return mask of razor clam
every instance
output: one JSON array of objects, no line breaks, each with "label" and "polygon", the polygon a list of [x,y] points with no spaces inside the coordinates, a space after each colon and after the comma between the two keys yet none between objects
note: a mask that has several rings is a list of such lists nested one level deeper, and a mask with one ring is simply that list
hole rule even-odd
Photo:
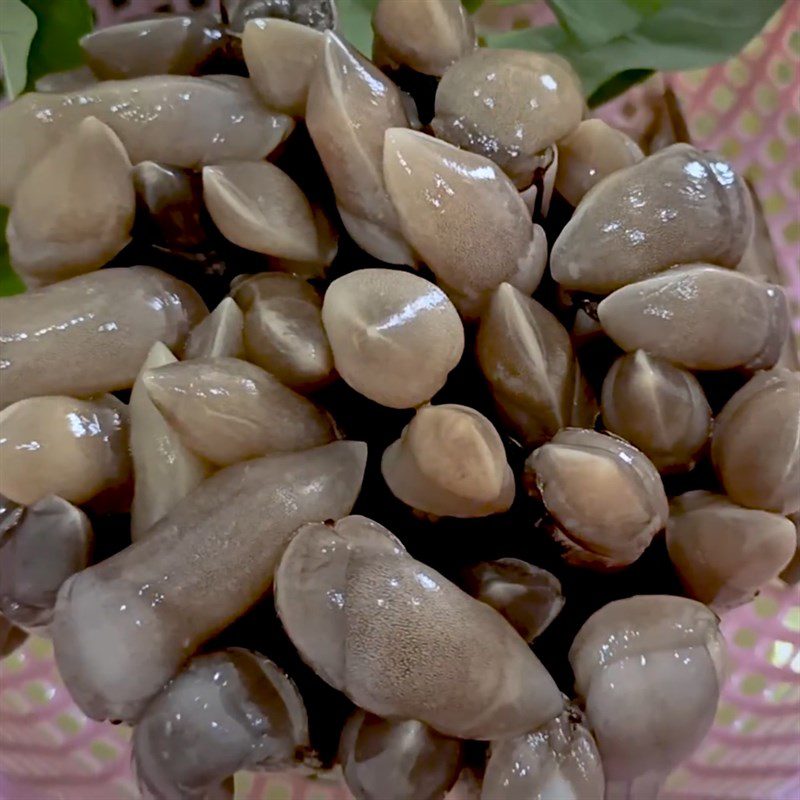
[{"label": "razor clam", "polygon": [[242,311],[231,297],[225,297],[209,316],[202,320],[190,333],[184,348],[183,357],[187,359],[200,358],[225,357],[244,358],[244,341],[243,336],[244,316]]},{"label": "razor clam", "polygon": [[147,704],[178,671],[199,646],[230,624],[270,588],[278,559],[292,533],[304,523],[347,515],[359,493],[366,459],[366,445],[348,440],[300,453],[274,455],[233,465],[205,480],[134,545],[73,577],[61,588],[51,629],[59,671],[77,704],[93,719],[133,720],[141,716]]},{"label": "razor clam", "polygon": [[321,31],[337,28],[337,9],[335,0],[222,0],[222,5],[231,31],[241,32],[249,20],[261,18],[275,18],[289,21]]}]

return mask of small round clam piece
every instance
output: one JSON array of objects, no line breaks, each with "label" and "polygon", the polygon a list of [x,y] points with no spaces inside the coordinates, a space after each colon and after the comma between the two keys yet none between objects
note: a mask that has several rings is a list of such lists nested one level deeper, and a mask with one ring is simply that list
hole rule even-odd
[{"label": "small round clam piece", "polygon": [[462,58],[446,71],[438,87],[435,104],[436,116],[431,124],[436,136],[460,147],[491,159],[503,169],[520,189],[528,187],[544,150],[574,130],[580,122],[585,107],[579,79],[565,61],[554,55],[526,51],[480,48]]},{"label": "small round clam piece", "polygon": [[356,800],[442,800],[455,783],[462,768],[461,743],[457,740],[443,736],[418,720],[386,720],[358,709],[347,721],[340,740],[339,757],[347,786]]},{"label": "small round clam piece", "polygon": [[442,290],[423,278],[404,272],[387,269],[362,269],[333,280],[324,297],[322,318],[332,349],[336,368],[344,380],[354,389],[375,402],[394,408],[410,408],[426,402],[444,385],[448,374],[460,360],[464,345],[463,325],[454,307]]},{"label": "small round clam piece", "polygon": [[690,369],[720,370],[744,367],[755,370],[771,367],[779,356],[789,329],[789,315],[786,298],[781,288],[733,271],[704,264],[695,264],[666,272],[620,288],[603,300],[598,307],[599,319],[607,335],[623,349],[630,352],[639,349]]},{"label": "small round clam piece", "polygon": [[601,569],[625,566],[636,561],[650,543],[654,535],[665,526],[668,514],[668,504],[661,478],[651,461],[642,453],[620,438],[587,430],[568,428],[557,433],[553,439],[533,452],[526,462],[526,475],[535,485],[556,526],[555,537],[568,548],[564,556],[569,562]]},{"label": "small round clam piece", "polygon": [[288,21],[320,31],[336,28],[337,22],[337,10],[335,0],[223,0],[222,4],[228,20],[230,29],[234,31],[242,31],[248,21],[261,18],[276,18]]},{"label": "small round clam piece", "polygon": [[613,172],[585,196],[552,248],[551,271],[556,281],[566,288],[604,294],[680,264],[703,262],[728,267],[736,266],[744,253],[753,229],[753,215],[746,185],[735,173],[731,165],[717,156],[702,152],[687,144],[675,144],[636,164]]},{"label": "small round clam piece", "polygon": [[135,727],[133,742],[133,765],[143,795],[154,800],[168,800],[179,797],[188,800],[208,800],[207,792],[240,769],[273,769],[291,767],[298,753],[308,745],[308,725],[305,708],[295,685],[274,663],[257,653],[236,648],[192,658],[184,669],[148,706]]},{"label": "small round clam piece", "polygon": [[228,297],[223,299],[213,312],[192,329],[185,345],[183,357],[188,359],[199,358],[229,357],[240,358],[244,357],[244,342],[243,338],[244,314],[232,298]]},{"label": "small round clam piece", "polygon": [[640,351],[620,357],[612,366],[603,382],[602,397],[603,423],[608,430],[629,441],[647,455],[661,472],[691,469],[710,436],[712,423],[711,410],[700,383],[691,373],[662,359]]},{"label": "small round clam piece", "polygon": [[796,546],[796,531],[791,521],[777,514],[738,506],[724,496],[702,491],[693,491],[677,497],[672,501],[667,531],[667,545],[670,557],[687,592],[694,598],[719,612],[751,601],[762,586],[778,576],[791,560]]},{"label": "small round clam piece", "polygon": [[605,793],[605,783],[602,763],[594,739],[584,724],[580,713],[574,710],[566,710],[555,719],[530,733],[492,743],[481,795],[481,800],[603,800]]},{"label": "small round clam piece", "polygon": [[712,460],[723,487],[733,501],[743,506],[771,511],[786,515],[800,511],[800,374],[780,367],[757,374],[730,399],[717,417],[712,443]]},{"label": "small round clam piece", "polygon": [[412,508],[436,516],[477,517],[505,511],[512,505],[515,491],[514,476],[507,461],[501,438],[489,420],[478,412],[466,406],[446,404],[423,406],[403,430],[400,438],[385,450],[381,464],[381,472],[392,493]]}]

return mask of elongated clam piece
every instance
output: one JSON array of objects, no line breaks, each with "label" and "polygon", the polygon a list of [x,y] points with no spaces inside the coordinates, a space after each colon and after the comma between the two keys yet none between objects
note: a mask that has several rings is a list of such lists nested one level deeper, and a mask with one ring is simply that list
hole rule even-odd
[{"label": "elongated clam piece", "polygon": [[387,193],[382,168],[385,132],[390,128],[407,127],[409,122],[400,90],[380,71],[332,32],[327,32],[320,60],[309,88],[306,115],[308,129],[333,187],[342,220],[348,232],[359,246],[375,257],[390,263],[414,264],[415,257],[402,235],[394,206]]},{"label": "elongated clam piece", "polygon": [[443,736],[418,720],[389,720],[358,710],[348,720],[342,732],[339,749],[339,757],[347,786],[356,800],[442,800],[455,783],[462,767],[461,744],[458,740]]},{"label": "elongated clam piece", "polygon": [[712,443],[712,460],[723,487],[733,501],[747,507],[788,514],[800,511],[800,374],[780,367],[756,375],[730,399],[717,417]]},{"label": "elongated clam piece", "polygon": [[234,31],[241,31],[249,20],[261,18],[276,18],[289,21],[321,31],[336,28],[338,18],[335,0],[223,0],[222,4],[226,12],[230,29]]},{"label": "elongated clam piece", "polygon": [[134,475],[134,493],[131,511],[131,535],[134,540],[140,537],[201,482],[211,472],[211,465],[187,447],[178,432],[167,421],[151,399],[144,378],[152,369],[177,362],[176,358],[165,345],[157,341],[147,355],[132,390],[129,404],[130,424],[130,446]]},{"label": "elongated clam piece", "polygon": [[588,119],[583,121],[570,133],[558,142],[559,162],[555,185],[556,190],[572,205],[576,206],[589,190],[609,174],[639,162],[645,157],[638,145],[625,133],[598,119]]},{"label": "elongated clam piece", "polygon": [[[578,633],[568,654],[575,674],[577,693],[584,703],[587,720],[597,742],[607,781],[607,797],[657,797],[659,784],[673,768],[690,755],[712,726],[725,673],[726,654],[716,615],[694,600],[671,596],[636,596],[610,603],[591,616]],[[619,784],[631,784],[630,794],[617,794]]]},{"label": "elongated clam piece", "polygon": [[385,450],[381,464],[381,472],[392,493],[412,508],[435,516],[478,517],[508,510],[513,501],[515,490],[513,473],[507,462],[502,440],[490,421],[480,413],[468,407],[453,404],[423,406],[403,430],[399,439]]},{"label": "elongated clam piece", "polygon": [[0,405],[4,406],[24,398],[40,395],[64,394],[83,396],[131,387],[142,363],[153,344],[159,340],[172,349],[181,347],[191,328],[208,313],[198,294],[188,285],[161,271],[147,267],[110,269],[74,278],[15,297],[0,298],[0,367],[2,371]]},{"label": "elongated clam piece", "polygon": [[33,166],[16,191],[6,233],[13,267],[28,286],[44,285],[98,269],[116,255],[129,241],[135,213],[135,198],[129,159],[118,137],[108,126],[92,117],[87,117],[70,131]]},{"label": "elongated clam piece", "polygon": [[691,373],[662,359],[640,350],[616,359],[603,382],[602,397],[603,423],[608,430],[626,439],[648,456],[660,471],[691,469],[710,436],[712,423],[711,410],[700,383]]},{"label": "elongated clam piece", "polygon": [[255,365],[239,359],[221,357],[183,361],[147,370],[142,379],[151,399],[190,449],[216,466],[227,466],[246,459],[278,452],[291,452],[305,450],[331,442],[335,437],[329,417],[311,402],[285,386],[276,378]]},{"label": "elongated clam piece", "polygon": [[236,89],[219,82],[180,76],[151,76],[123,81],[107,81],[73,92],[61,94],[26,94],[0,111],[0,203],[10,205],[17,185],[35,163],[68,129],[88,116],[93,116],[109,126],[118,136],[133,163],[150,160],[191,168],[233,159],[256,160],[265,157],[292,132],[293,123],[290,117],[268,110],[253,93]]},{"label": "elongated clam piece", "polygon": [[171,800],[178,797],[188,800],[208,800],[206,792],[240,769],[273,769],[291,766],[297,753],[308,744],[308,725],[305,707],[295,685],[275,664],[260,654],[237,647],[193,658],[183,670],[148,706],[135,728],[133,740],[133,764],[143,796],[158,800]]},{"label": "elongated clam piece", "polygon": [[668,514],[668,504],[661,478],[651,461],[634,447],[620,438],[587,430],[568,428],[558,432],[550,441],[533,452],[525,463],[526,475],[535,485],[556,526],[555,537],[566,547],[565,558],[571,563],[601,569],[625,566],[638,559],[658,531],[664,527]]},{"label": "elongated clam piece", "polygon": [[426,75],[442,76],[451,65],[475,49],[476,45],[475,33],[471,18],[459,0],[380,0],[373,13],[372,24],[375,35],[373,46],[373,59],[378,66],[393,68],[404,66]]},{"label": "elongated clam piece", "polygon": [[93,544],[93,534],[90,522],[81,510],[59,497],[49,495],[26,507],[14,526],[0,534],[0,613],[10,621],[27,628],[46,626],[52,618],[58,590],[67,579],[88,566]]},{"label": "elongated clam piece", "polygon": [[74,69],[49,73],[36,80],[35,85],[35,91],[40,93],[59,92],[67,92],[81,89],[96,84],[97,78],[90,68],[85,65]]},{"label": "elongated clam piece", "polygon": [[5,618],[4,616],[0,615],[0,659],[10,655],[22,645],[26,640],[28,635],[26,631],[16,626]]},{"label": "elongated clam piece", "polygon": [[420,132],[402,129],[389,129],[386,134],[384,153],[384,174],[389,194],[397,210],[404,235],[434,273],[441,285],[471,314],[501,282],[510,282],[530,295],[539,283],[545,264],[547,248],[544,234],[532,221],[524,201],[511,182],[495,164],[482,156],[467,152]]},{"label": "elongated clam piece", "polygon": [[464,345],[463,325],[454,307],[443,291],[425,279],[408,273],[386,269],[365,269],[355,271],[335,280],[329,285],[324,298],[322,318],[339,374],[354,389],[374,401],[393,408],[410,408],[426,402],[444,385],[448,374],[460,360]]},{"label": "elongated clam piece", "polygon": [[278,559],[291,533],[304,523],[347,515],[359,493],[366,459],[366,445],[356,442],[338,442],[302,453],[274,455],[238,464],[223,470],[204,481],[139,541],[115,556],[77,575],[61,587],[52,628],[59,670],[76,702],[93,718],[131,720],[140,716],[149,700],[172,678],[199,646],[228,625],[269,590]]},{"label": "elongated clam piece", "polygon": [[748,602],[753,599],[761,587],[778,576],[791,560],[796,546],[796,531],[791,521],[777,514],[738,506],[726,497],[703,491],[693,491],[675,498],[671,506],[666,538],[669,555],[688,594],[719,612]]},{"label": "elongated clam piece", "polygon": [[240,358],[244,357],[244,314],[231,296],[223,299],[213,312],[199,323],[190,333],[184,349],[184,358],[190,359],[197,358],[227,357]]},{"label": "elongated clam piece", "polygon": [[111,397],[108,401],[79,400],[64,396],[43,396],[18,401],[0,412],[0,456],[4,465],[0,477],[0,493],[20,504],[29,505],[52,493],[74,504],[84,503],[104,490],[124,483],[130,475],[130,462],[127,449],[128,425],[124,406]]},{"label": "elongated clam piece", "polygon": [[702,152],[687,144],[675,144],[638,163],[609,175],[584,197],[552,248],[551,269],[554,278],[565,288],[600,293],[606,293],[681,264],[704,262],[733,268],[743,255],[752,231],[753,217],[747,187],[728,162],[712,154]]},{"label": "elongated clam piece", "polygon": [[621,348],[628,351],[641,349],[690,369],[717,370],[745,367],[756,370],[771,367],[778,359],[789,328],[787,301],[781,288],[733,271],[702,264],[696,264],[667,272],[618,289],[599,304],[598,315],[605,332]]},{"label": "elongated clam piece", "polygon": [[580,712],[571,708],[540,728],[520,736],[492,742],[481,794],[482,800],[546,800],[550,798],[568,800],[604,800],[605,782],[602,763],[594,739],[585,725]]},{"label": "elongated clam piece", "polygon": [[554,55],[515,50],[480,48],[460,59],[444,73],[436,93],[436,115],[431,125],[437,137],[491,159],[503,169],[520,189],[529,185],[542,152],[576,128],[581,121],[584,103],[579,81],[567,62]]},{"label": "elongated clam piece", "polygon": [[322,278],[334,260],[338,252],[339,240],[339,231],[320,207],[311,207],[317,236],[318,252],[312,260],[300,260],[277,257],[270,258],[270,268],[292,274],[305,279]]},{"label": "elongated clam piece", "polygon": [[309,525],[299,530],[283,554],[276,576],[276,606],[285,628],[303,657],[324,679],[349,696],[359,707],[385,718],[417,719],[446,735],[460,738],[493,739],[516,735],[545,723],[560,713],[564,702],[552,679],[516,632],[494,609],[468,596],[436,571],[410,557],[396,539],[381,526],[362,517],[350,517],[333,525]]}]

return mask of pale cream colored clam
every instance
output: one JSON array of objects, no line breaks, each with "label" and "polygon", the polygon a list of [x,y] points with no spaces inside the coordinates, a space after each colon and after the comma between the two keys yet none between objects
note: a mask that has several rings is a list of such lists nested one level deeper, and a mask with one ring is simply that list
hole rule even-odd
[{"label": "pale cream colored clam", "polygon": [[366,445],[356,442],[337,442],[302,453],[274,455],[234,465],[205,480],[133,546],[75,576],[62,587],[51,629],[60,673],[76,703],[93,719],[138,719],[148,703],[178,671],[199,646],[231,623],[269,590],[278,559],[292,533],[306,522],[341,517],[349,512],[359,492],[366,459]]},{"label": "pale cream colored clam", "polygon": [[771,367],[778,358],[789,330],[789,317],[786,298],[781,288],[733,271],[704,264],[695,264],[672,270],[620,288],[601,302],[598,307],[599,319],[607,335],[625,351],[641,349],[690,369],[720,370],[742,367],[761,369]]},{"label": "pale cream colored clam", "polygon": [[190,333],[184,348],[183,357],[189,359],[198,358],[227,357],[242,358],[244,354],[244,342],[243,338],[244,314],[232,298],[228,297],[223,299],[213,312],[196,326]]},{"label": "pale cream colored clam", "polygon": [[688,594],[719,612],[748,602],[754,598],[760,588],[779,575],[791,560],[796,546],[795,526],[787,519],[777,514],[738,506],[726,497],[703,491],[694,491],[675,497],[671,506],[666,538],[669,555]]},{"label": "pale cream colored clam", "polygon": [[84,65],[75,69],[49,73],[36,80],[35,85],[35,91],[41,93],[74,91],[98,83],[97,78],[90,68]]},{"label": "pale cream colored clam", "polygon": [[585,196],[553,246],[551,256],[551,272],[556,281],[568,289],[605,293],[679,265],[701,261],[731,268],[741,260],[752,231],[753,216],[746,186],[727,161],[686,144],[675,144],[632,166],[612,172]]},{"label": "pale cream colored clam", "polygon": [[547,255],[547,245],[543,230],[533,223],[524,201],[511,182],[492,161],[416,131],[394,128],[387,131],[384,152],[384,174],[388,191],[399,216],[401,227],[407,239],[453,299],[471,315],[478,311],[490,292],[505,280],[530,295],[540,281]]},{"label": "pale cream colored clam", "polygon": [[321,208],[312,206],[312,211],[317,234],[318,254],[311,260],[298,260],[274,257],[270,259],[270,269],[279,270],[305,279],[322,278],[334,260],[338,252],[339,240],[339,232],[335,225]]},{"label": "pale cream colored clam", "polygon": [[410,408],[426,402],[444,385],[448,374],[460,360],[464,345],[463,326],[454,307],[443,291],[425,279],[409,273],[387,269],[366,269],[354,271],[332,282],[325,293],[322,318],[339,374],[352,388],[374,401],[393,408]]},{"label": "pale cream colored clam", "polygon": [[128,479],[130,472],[130,461],[127,448],[128,428],[125,406],[114,399],[80,400],[64,396],[43,396],[18,401],[0,412],[0,457],[3,467],[0,473],[0,493],[20,504],[29,505],[52,493],[74,504],[85,503],[104,490],[118,486]]},{"label": "pale cream colored clam", "polygon": [[403,430],[399,439],[385,450],[381,464],[381,472],[392,493],[409,506],[432,516],[477,517],[508,510],[513,501],[515,489],[513,473],[507,462],[502,440],[490,421],[474,409],[453,404],[423,406]]},{"label": "pale cream colored clam", "polygon": [[40,395],[68,394],[79,397],[131,387],[153,343],[160,341],[170,348],[180,349],[192,327],[208,313],[204,304],[193,288],[165,273],[147,266],[109,269],[74,278],[18,296],[0,298],[0,362],[4,370],[0,386],[0,407],[24,398]]},{"label": "pale cream colored clam", "polygon": [[88,117],[72,129],[34,165],[18,186],[8,221],[7,236],[12,266],[28,286],[44,285],[98,269],[114,257],[130,240],[135,211],[135,197],[129,159],[118,137],[109,127],[93,117]]}]

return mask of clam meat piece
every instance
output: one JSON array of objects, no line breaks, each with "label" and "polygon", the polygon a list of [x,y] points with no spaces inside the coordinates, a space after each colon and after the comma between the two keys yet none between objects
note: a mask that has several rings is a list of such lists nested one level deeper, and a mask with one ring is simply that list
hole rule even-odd
[{"label": "clam meat piece", "polygon": [[725,491],[734,502],[744,506],[788,515],[800,511],[800,374],[780,367],[757,374],[728,401],[716,419],[712,443],[712,461]]},{"label": "clam meat piece", "polygon": [[533,223],[524,201],[511,182],[495,164],[482,156],[462,150],[420,132],[403,129],[391,129],[387,132],[384,153],[384,174],[389,194],[396,207],[404,235],[463,312],[474,317],[493,290],[503,282],[509,282],[527,294],[531,294],[541,279],[547,255],[547,243],[542,229]]},{"label": "clam meat piece", "polygon": [[304,704],[293,682],[272,662],[258,653],[237,647],[193,658],[175,679],[149,704],[133,732],[133,766],[143,795],[154,800],[208,800],[207,792],[240,769],[273,769],[291,767],[298,752],[308,745],[308,723]]},{"label": "clam meat piece", "polygon": [[[576,679],[575,688],[584,705],[588,723],[597,742],[607,781],[607,797],[657,797],[659,785],[667,773],[688,757],[705,736],[713,722],[726,669],[726,651],[716,615],[699,602],[675,596],[636,596],[610,603],[594,613],[579,631],[568,654]],[[630,794],[618,793],[620,786],[628,785]]]},{"label": "clam meat piece", "polygon": [[572,206],[576,206],[589,190],[609,174],[639,162],[645,157],[637,143],[625,133],[612,127],[600,119],[588,119],[583,121],[569,134],[558,142],[559,160],[555,188]]},{"label": "clam meat piece", "polygon": [[436,92],[435,116],[431,124],[436,136],[460,147],[491,159],[505,171],[518,188],[523,189],[529,185],[543,151],[573,131],[579,125],[584,109],[584,100],[579,80],[567,62],[555,55],[516,50],[480,48],[460,59],[445,72]]},{"label": "clam meat piece", "polygon": [[88,566],[93,544],[93,532],[88,517],[77,507],[57,496],[48,495],[24,509],[16,524],[0,536],[0,612],[7,620],[29,629],[46,626],[52,618],[58,590],[67,579]]},{"label": "clam meat piece", "polygon": [[423,74],[441,77],[451,65],[474,50],[476,46],[475,30],[470,16],[459,0],[380,0],[374,8],[372,26],[375,33],[373,48],[373,60],[379,67],[396,69],[404,66]]},{"label": "clam meat piece", "polygon": [[508,510],[513,502],[515,491],[514,475],[507,461],[502,440],[491,422],[478,412],[461,404],[423,405],[403,430],[399,439],[389,446],[383,454],[380,470],[393,495],[414,509],[433,516],[478,517]]},{"label": "clam meat piece", "polygon": [[459,363],[464,347],[464,329],[458,314],[445,293],[432,283],[416,275],[389,269],[361,269],[334,280],[326,290],[322,311],[322,319],[332,350],[337,371],[353,389],[372,400],[392,408],[410,408],[426,402],[445,385],[448,374]]},{"label": "clam meat piece", "polygon": [[794,555],[796,544],[795,528],[791,521],[777,514],[738,506],[726,497],[703,491],[693,491],[675,498],[671,505],[666,537],[668,552],[684,587],[690,596],[720,612],[751,601],[760,588],[779,575]]},{"label": "clam meat piece", "polygon": [[313,260],[296,260],[278,257],[270,257],[270,269],[282,271],[306,279],[323,278],[337,255],[339,243],[339,232],[336,227],[321,208],[312,206],[312,211],[317,234],[318,252]]},{"label": "clam meat piece", "polygon": [[16,187],[33,166],[69,129],[88,116],[93,116],[110,127],[120,139],[132,163],[150,160],[188,168],[234,160],[257,160],[265,157],[287,137],[293,128],[293,121],[287,116],[267,109],[255,94],[220,82],[181,76],[150,76],[122,81],[105,81],[77,91],[58,94],[27,93],[0,111],[0,204],[11,205]]},{"label": "clam meat piece", "polygon": [[603,800],[605,793],[605,781],[602,763],[594,740],[577,709],[570,709],[536,730],[513,738],[492,742],[481,794],[483,800]]},{"label": "clam meat piece", "polygon": [[553,680],[517,633],[494,609],[468,596],[436,571],[410,557],[396,539],[381,526],[362,517],[350,517],[333,525],[308,525],[298,531],[283,554],[276,576],[276,608],[290,637],[304,659],[317,673],[366,711],[388,719],[418,719],[443,734],[460,738],[489,740],[517,735],[547,722],[561,712],[564,702]]},{"label": "clam meat piece", "polygon": [[788,518],[795,528],[796,542],[795,550],[792,558],[789,563],[780,574],[779,578],[792,587],[800,582],[800,512],[796,512],[788,516]]},{"label": "clam meat piece", "polygon": [[88,65],[100,80],[133,78],[151,75],[180,74],[191,74],[222,45],[222,30],[212,14],[196,12],[192,14],[158,14],[148,18],[126,21],[90,32],[80,39],[80,45]]},{"label": "clam meat piece", "polygon": [[239,32],[246,28],[246,23],[251,20],[261,18],[275,18],[288,21],[320,31],[336,28],[338,18],[335,0],[221,0],[231,30]]},{"label": "clam meat piece", "polygon": [[26,641],[28,634],[22,629],[7,620],[4,616],[0,615],[0,660],[10,655],[22,645]]},{"label": "clam meat piece", "polygon": [[313,260],[318,257],[320,251],[312,209],[299,187],[282,170],[267,162],[241,162],[226,162],[218,166],[208,166],[203,169],[203,195],[210,216],[225,238],[239,246],[260,253],[299,260]]},{"label": "clam meat piece", "polygon": [[152,401],[191,450],[216,466],[227,466],[247,459],[278,452],[296,452],[325,444],[336,438],[328,416],[310,401],[285,386],[276,378],[257,366],[240,359],[219,357],[178,362],[147,370],[141,377]]},{"label": "clam meat piece", "polygon": [[67,92],[81,89],[98,83],[97,78],[90,68],[85,65],[74,69],[49,73],[36,80],[34,90],[39,93],[62,92]]},{"label": "clam meat piece", "polygon": [[183,354],[185,359],[223,357],[244,358],[244,314],[232,298],[228,297],[223,299],[213,312],[199,323],[190,333],[185,345]]},{"label": "clam meat piece", "polygon": [[135,200],[130,161],[118,137],[109,127],[93,117],[87,117],[65,134],[32,168],[17,186],[6,232],[12,266],[29,287],[43,285],[95,270],[104,265],[129,243],[135,214]]},{"label": "clam meat piece", "polygon": [[563,608],[565,601],[559,580],[550,572],[515,558],[503,558],[493,561],[483,562],[471,568],[466,575],[466,588],[474,597],[496,609],[518,632],[527,642],[531,642],[544,631]]},{"label": "clam meat piece", "polygon": [[386,720],[359,709],[348,719],[341,736],[339,754],[346,784],[356,800],[442,800],[455,783],[462,768],[462,745],[458,740],[441,735],[425,724],[416,720]]},{"label": "clam meat piece", "polygon": [[130,447],[134,476],[134,492],[131,510],[131,535],[134,540],[140,537],[201,482],[211,472],[211,465],[187,447],[178,432],[167,421],[151,399],[144,378],[152,369],[177,362],[176,358],[165,345],[158,341],[148,353],[131,392],[129,407],[130,423]]},{"label": "clam meat piece", "polygon": [[196,290],[160,270],[141,266],[109,269],[70,279],[17,296],[0,298],[0,362],[3,378],[0,388],[0,407],[32,396],[66,394],[80,397],[132,387],[141,365],[153,344],[159,340],[171,348],[180,348],[192,327],[208,313]]},{"label": "clam meat piece", "polygon": [[727,267],[736,267],[744,253],[753,229],[753,212],[745,183],[721,157],[700,151],[688,144],[675,144],[629,167],[615,171],[604,179],[583,198],[551,249],[551,272],[556,281],[568,289],[604,294],[682,264],[701,262]]},{"label": "clam meat piece", "polygon": [[733,271],[704,264],[695,264],[667,272],[618,289],[598,304],[598,316],[606,334],[619,346],[628,352],[640,349],[690,369],[721,370],[743,367],[754,370],[768,368],[778,359],[789,329],[789,315],[786,298],[781,288]]},{"label": "clam meat piece", "polygon": [[661,472],[692,469],[711,434],[712,420],[711,410],[699,381],[689,372],[663,359],[639,350],[617,359],[607,374],[602,387],[602,403],[603,423],[607,430],[627,440],[647,455]]},{"label": "clam meat piece", "polygon": [[554,522],[554,536],[566,549],[564,556],[569,563],[600,569],[626,566],[636,561],[650,543],[655,534],[665,526],[668,514],[668,502],[660,476],[651,461],[642,453],[622,439],[590,430],[568,428],[560,431],[550,441],[533,452],[525,463],[526,477],[535,486]]},{"label": "clam meat piece", "polygon": [[329,31],[325,35],[322,54],[309,88],[306,110],[306,125],[333,187],[341,218],[347,231],[360,247],[378,259],[394,264],[414,264],[416,259],[400,230],[400,223],[384,182],[383,166],[384,134],[389,128],[406,128],[409,124],[402,93],[394,83],[337,35]]},{"label": "clam meat piece", "polygon": [[360,489],[366,460],[366,445],[351,441],[334,443],[301,453],[272,455],[227,467],[204,481],[137,542],[114,556],[74,576],[61,588],[51,629],[60,673],[77,704],[93,719],[134,720],[199,647],[234,621],[269,590],[277,562],[291,534],[304,523],[340,517],[350,512]]}]

